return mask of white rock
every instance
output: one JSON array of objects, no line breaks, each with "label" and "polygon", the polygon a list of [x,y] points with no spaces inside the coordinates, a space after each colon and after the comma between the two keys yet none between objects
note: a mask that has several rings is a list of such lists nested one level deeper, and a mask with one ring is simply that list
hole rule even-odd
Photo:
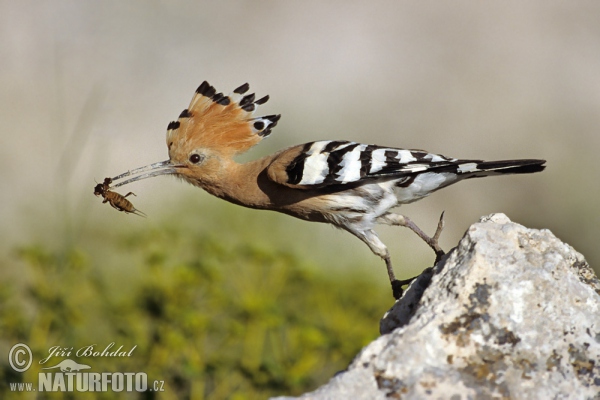
[{"label": "white rock", "polygon": [[582,256],[547,230],[528,229],[510,221],[504,214],[494,214],[471,226],[459,244],[434,268],[421,275],[381,321],[382,336],[363,349],[346,371],[337,375],[317,391],[303,395],[301,399],[405,399],[532,398],[537,399],[600,398],[600,283]]}]

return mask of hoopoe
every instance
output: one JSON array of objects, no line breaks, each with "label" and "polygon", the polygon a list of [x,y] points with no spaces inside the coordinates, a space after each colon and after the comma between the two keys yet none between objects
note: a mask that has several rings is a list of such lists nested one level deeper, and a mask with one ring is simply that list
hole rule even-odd
[{"label": "hoopoe", "polygon": [[398,225],[410,228],[436,252],[436,262],[444,253],[437,243],[443,224],[443,212],[435,236],[429,237],[407,217],[390,211],[395,207],[419,200],[435,191],[464,179],[494,175],[542,172],[546,160],[528,159],[499,161],[463,160],[422,151],[378,146],[346,141],[324,140],[293,146],[257,160],[241,164],[235,161],[233,157],[248,150],[270,134],[280,119],[280,115],[252,116],[257,107],[269,100],[269,95],[255,101],[255,94],[246,94],[250,87],[247,83],[235,89],[231,95],[216,92],[215,88],[205,81],[197,89],[188,108],[180,114],[178,120],[168,124],[166,139],[169,156],[168,160],[132,170],[112,178],[114,182],[130,176],[134,176],[113,186],[117,187],[140,180],[161,175],[175,175],[217,197],[245,207],[278,211],[308,221],[328,223],[349,232],[367,244],[373,253],[385,261],[394,296],[398,298],[402,292],[400,286],[408,282],[396,280],[388,249],[373,229],[376,224]]}]

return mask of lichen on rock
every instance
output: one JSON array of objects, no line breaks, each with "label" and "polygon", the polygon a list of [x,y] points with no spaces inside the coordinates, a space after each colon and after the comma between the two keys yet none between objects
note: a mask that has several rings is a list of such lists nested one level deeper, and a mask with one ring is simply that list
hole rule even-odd
[{"label": "lichen on rock", "polygon": [[600,398],[600,282],[581,254],[555,237],[550,231],[530,229],[512,222],[504,214],[493,214],[472,225],[456,247],[434,267],[425,271],[385,315],[380,326],[382,336],[363,349],[345,372],[339,374],[317,391],[304,395],[302,399],[474,398]]}]

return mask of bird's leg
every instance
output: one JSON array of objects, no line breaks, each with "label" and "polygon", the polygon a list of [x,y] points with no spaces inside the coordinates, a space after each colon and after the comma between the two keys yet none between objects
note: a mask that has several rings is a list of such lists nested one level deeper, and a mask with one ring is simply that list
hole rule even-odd
[{"label": "bird's leg", "polygon": [[393,297],[397,300],[401,298],[403,294],[402,286],[410,284],[414,280],[419,276],[403,280],[396,279],[391,263],[391,259],[390,259],[389,255],[383,260],[385,260],[389,278],[392,286]]},{"label": "bird's leg", "polygon": [[436,255],[435,263],[437,263],[445,253],[439,245],[438,241],[444,226],[444,212],[442,212],[440,216],[436,230],[433,237],[428,236],[411,220],[405,216],[400,216],[403,218],[404,222],[403,226],[407,227],[414,232],[432,248]]},{"label": "bird's leg", "polygon": [[444,213],[442,211],[434,236],[430,237],[423,232],[414,222],[407,217],[402,215],[390,213],[381,216],[377,221],[391,225],[405,226],[414,232],[433,249],[436,255],[435,263],[437,263],[445,253],[438,244],[438,241],[444,226]]},{"label": "bird's leg", "polygon": [[393,296],[396,300],[402,296],[403,292],[402,286],[404,285],[403,281],[396,279],[394,271],[392,266],[391,259],[388,253],[384,258],[388,274],[392,288]]},{"label": "bird's leg", "polygon": [[393,287],[394,281],[398,281],[395,276],[392,265],[391,260],[389,253],[384,257],[384,260],[386,264],[386,268],[388,273],[389,279]]},{"label": "bird's leg", "polygon": [[388,249],[381,241],[375,232],[371,229],[363,230],[348,229],[351,227],[347,227],[348,231],[360,239],[369,246],[372,252],[382,258],[385,262],[388,275],[392,288],[394,298],[399,299],[402,295],[403,291],[401,287],[406,284],[406,281],[401,281],[396,279]]},{"label": "bird's leg", "polygon": [[396,279],[394,271],[392,266],[391,259],[388,252],[383,258],[385,262],[393,293],[393,297],[397,300],[401,298],[403,293],[402,285],[403,286],[407,284],[413,280],[400,280]]},{"label": "bird's leg", "polygon": [[[403,293],[402,286],[409,284],[418,277],[402,280],[396,279],[388,249],[381,241],[375,232],[371,229],[363,230],[346,229],[351,233],[368,245],[372,252],[382,258],[385,262],[388,275],[392,288],[394,298],[399,299]],[[424,236],[430,240],[435,240],[437,245],[437,240],[443,226],[442,217],[438,226],[438,230],[432,239],[426,236],[414,223],[404,216],[390,213],[380,217],[377,222],[395,225],[410,226],[406,224],[406,220],[419,231]],[[437,246],[442,255],[445,253]]]}]

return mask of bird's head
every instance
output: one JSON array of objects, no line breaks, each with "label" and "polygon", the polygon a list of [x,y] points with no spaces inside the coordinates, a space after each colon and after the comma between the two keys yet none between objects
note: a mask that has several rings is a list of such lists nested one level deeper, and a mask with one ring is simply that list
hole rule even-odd
[{"label": "bird's head", "polygon": [[170,122],[167,128],[166,142],[169,154],[168,160],[132,170],[113,178],[115,182],[127,177],[133,176],[125,181],[115,183],[114,188],[139,180],[161,175],[176,175],[192,183],[201,185],[203,181],[215,180],[223,165],[237,154],[244,152],[258,143],[270,134],[272,129],[278,122],[280,115],[271,115],[259,117],[253,117],[254,110],[269,99],[268,95],[256,100],[254,94],[245,95],[249,88],[247,83],[234,90],[232,94],[227,96],[216,92],[215,88],[205,81],[197,89],[188,108],[182,111],[177,121]]}]

